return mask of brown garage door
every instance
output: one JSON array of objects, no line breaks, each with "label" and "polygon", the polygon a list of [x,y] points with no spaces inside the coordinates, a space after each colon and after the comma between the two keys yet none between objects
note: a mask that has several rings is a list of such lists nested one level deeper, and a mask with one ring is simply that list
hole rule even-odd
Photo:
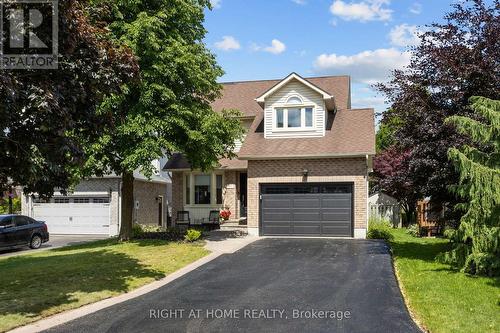
[{"label": "brown garage door", "polygon": [[262,235],[291,235],[352,237],[352,202],[353,194],[352,184],[326,183],[318,184],[261,184],[261,206],[260,219]]}]

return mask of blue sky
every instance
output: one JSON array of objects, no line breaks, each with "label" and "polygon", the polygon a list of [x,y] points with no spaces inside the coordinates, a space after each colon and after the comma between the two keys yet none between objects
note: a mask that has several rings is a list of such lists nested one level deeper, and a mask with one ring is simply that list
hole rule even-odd
[{"label": "blue sky", "polygon": [[377,94],[369,86],[375,82],[388,79],[391,69],[404,67],[409,60],[408,46],[415,43],[415,32],[425,25],[435,21],[441,21],[445,13],[449,11],[454,0],[266,0],[211,0],[215,7],[213,11],[207,11],[205,26],[208,32],[205,42],[216,55],[219,63],[226,72],[221,81],[233,81],[283,78],[291,72],[296,72],[303,76],[313,76],[347,74],[352,76],[353,84],[353,107],[375,107],[378,112],[386,109],[382,96]]}]

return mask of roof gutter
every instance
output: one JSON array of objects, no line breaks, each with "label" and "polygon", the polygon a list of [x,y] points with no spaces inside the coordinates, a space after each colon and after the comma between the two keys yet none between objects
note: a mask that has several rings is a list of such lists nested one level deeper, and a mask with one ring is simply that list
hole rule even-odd
[{"label": "roof gutter", "polygon": [[365,158],[368,156],[372,156],[376,153],[368,152],[359,153],[331,154],[307,154],[303,155],[285,156],[241,156],[240,154],[239,159],[242,160],[267,160],[300,159],[308,159],[331,158],[358,158],[360,157]]}]

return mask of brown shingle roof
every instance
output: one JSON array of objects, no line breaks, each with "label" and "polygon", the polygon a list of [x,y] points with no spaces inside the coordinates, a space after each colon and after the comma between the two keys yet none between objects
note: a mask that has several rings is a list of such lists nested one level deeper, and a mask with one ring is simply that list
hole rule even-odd
[{"label": "brown shingle roof", "polygon": [[[212,106],[215,111],[220,111],[223,109],[236,109],[243,113],[244,116],[256,116],[262,109],[255,99],[283,80],[278,80],[247,81],[239,82],[235,82],[223,83],[223,94],[221,98],[213,102]],[[305,78],[306,80],[334,96],[337,109],[345,109],[350,108],[350,80],[349,76],[330,76],[326,77]]]},{"label": "brown shingle roof", "polygon": [[279,138],[265,139],[261,130],[263,118],[263,111],[258,114],[251,128],[239,153],[239,159],[274,158],[313,157],[325,156],[323,157],[362,155],[366,154],[371,155],[375,154],[375,140],[374,109],[345,109],[340,110],[335,113],[329,113],[329,124],[325,133],[325,137],[315,138]]}]

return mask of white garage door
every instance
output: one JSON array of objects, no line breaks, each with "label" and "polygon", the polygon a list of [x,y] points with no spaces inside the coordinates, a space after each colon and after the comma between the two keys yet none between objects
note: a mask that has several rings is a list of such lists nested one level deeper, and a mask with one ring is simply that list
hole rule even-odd
[{"label": "white garage door", "polygon": [[83,198],[61,197],[51,198],[50,202],[34,202],[33,207],[33,218],[46,222],[49,232],[53,234],[102,234],[109,235],[110,215],[109,198],[93,198],[87,197]]}]

